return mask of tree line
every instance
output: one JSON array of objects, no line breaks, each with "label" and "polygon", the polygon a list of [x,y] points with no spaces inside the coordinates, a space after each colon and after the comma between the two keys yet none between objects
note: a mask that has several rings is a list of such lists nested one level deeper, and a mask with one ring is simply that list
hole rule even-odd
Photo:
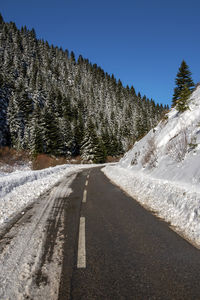
[{"label": "tree line", "polygon": [[0,122],[0,146],[8,145],[17,149],[29,150],[33,155],[44,153],[52,155],[69,157],[81,155],[83,161],[104,162],[107,156],[117,156],[122,154],[126,151],[139,139],[147,133],[150,129],[156,125],[168,107],[157,104],[153,100],[136,92],[133,86],[123,86],[120,80],[105,72],[100,67],[81,56],[76,59],[73,52],[51,45],[46,41],[37,39],[34,29],[28,30],[25,26],[18,30],[14,22],[6,23],[0,14]]}]

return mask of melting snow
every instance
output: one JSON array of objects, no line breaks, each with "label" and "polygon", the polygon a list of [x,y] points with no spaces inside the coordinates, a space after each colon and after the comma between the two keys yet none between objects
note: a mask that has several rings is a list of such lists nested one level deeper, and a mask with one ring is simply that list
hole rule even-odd
[{"label": "melting snow", "polygon": [[[63,165],[45,169],[38,171],[16,171],[12,173],[1,173],[0,176],[0,227],[4,222],[8,221],[11,216],[36,199],[43,193],[47,190],[51,189],[54,185],[58,183],[65,177],[71,176],[72,174],[76,173],[85,168],[91,167],[94,165]],[[65,190],[62,192],[66,192]]]}]

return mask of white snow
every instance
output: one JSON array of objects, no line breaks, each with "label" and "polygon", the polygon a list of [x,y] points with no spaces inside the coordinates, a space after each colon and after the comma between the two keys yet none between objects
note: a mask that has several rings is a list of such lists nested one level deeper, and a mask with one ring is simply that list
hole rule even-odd
[{"label": "white snow", "polygon": [[[50,189],[56,184],[62,181],[63,177],[68,177],[75,173],[79,172],[82,169],[92,167],[97,165],[63,165],[45,169],[38,171],[16,171],[12,173],[1,173],[0,178],[0,227],[5,222],[9,220],[12,216],[14,214],[22,209],[27,205],[37,199],[41,194]],[[63,190],[64,194],[67,191]]]},{"label": "white snow", "polygon": [[[65,239],[64,230],[64,211],[62,207],[67,197],[72,191],[70,186],[76,176],[76,172],[65,178],[49,191],[40,197],[38,200],[26,214],[25,220],[13,225],[3,237],[1,245],[0,262],[1,267],[0,278],[0,299],[36,299],[40,300],[47,299],[58,299],[59,285],[62,268],[63,250],[63,246]],[[54,252],[44,258],[45,246],[48,234],[52,234],[52,227],[49,228],[49,222],[54,225],[57,231],[54,237],[54,245],[50,245],[47,253],[51,252],[52,247]],[[45,283],[41,280],[39,286],[35,281],[39,270],[43,278],[48,278]]]},{"label": "white snow", "polygon": [[163,218],[174,226],[176,230],[196,245],[200,247],[200,149],[200,86],[191,95],[188,103],[189,109],[180,114],[175,108],[170,111],[165,119],[160,122],[157,127],[151,130],[145,137],[135,144],[133,148],[128,152],[125,155],[115,167],[107,166],[103,171],[109,178],[146,207],[156,212],[159,216]]},{"label": "white snow", "polygon": [[0,160],[0,177],[2,176],[9,175],[9,173],[17,172],[22,171],[30,171],[31,169],[31,161],[27,162],[22,162],[18,163],[18,162],[13,165],[8,165],[10,164],[2,163]]}]

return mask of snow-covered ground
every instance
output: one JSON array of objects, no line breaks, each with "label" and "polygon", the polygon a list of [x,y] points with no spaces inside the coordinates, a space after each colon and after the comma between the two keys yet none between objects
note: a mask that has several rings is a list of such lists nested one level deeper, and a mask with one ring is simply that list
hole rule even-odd
[{"label": "snow-covered ground", "polygon": [[31,161],[27,162],[17,162],[13,165],[11,165],[4,163],[0,161],[0,177],[7,175],[10,173],[21,171],[30,171],[31,169],[31,165],[32,165]]},{"label": "snow-covered ground", "polygon": [[142,139],[128,152],[125,155],[116,166],[107,166],[103,171],[109,178],[145,206],[155,211],[160,216],[172,224],[178,232],[182,234],[196,245],[200,246],[200,148],[200,85],[192,94],[189,100],[189,109],[180,114],[175,108],[171,110],[163,120]]},{"label": "snow-covered ground", "polygon": [[95,165],[62,165],[37,171],[33,171],[29,170],[25,171],[16,171],[12,173],[5,173],[1,172],[0,177],[0,227],[11,218],[13,214],[15,214],[21,210],[27,205],[37,199],[41,194],[50,189],[56,184],[62,181],[65,176],[69,178],[72,174],[77,173],[81,170],[90,167],[97,166]]}]

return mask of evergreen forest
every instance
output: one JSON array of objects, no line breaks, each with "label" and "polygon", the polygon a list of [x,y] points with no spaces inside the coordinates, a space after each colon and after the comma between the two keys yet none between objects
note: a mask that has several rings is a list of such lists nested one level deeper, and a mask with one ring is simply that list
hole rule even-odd
[{"label": "evergreen forest", "polygon": [[135,142],[156,125],[168,107],[156,104],[153,100],[136,92],[133,86],[123,86],[120,80],[116,80],[114,76],[107,73],[100,67],[81,56],[76,59],[73,52],[51,45],[46,41],[37,39],[34,29],[30,30],[25,27],[18,29],[14,22],[6,23],[0,14],[0,146],[8,146],[20,150],[27,150],[34,156],[41,153],[57,156],[72,157],[81,155],[82,161],[100,163],[106,161],[107,156],[120,156],[132,146]]}]

